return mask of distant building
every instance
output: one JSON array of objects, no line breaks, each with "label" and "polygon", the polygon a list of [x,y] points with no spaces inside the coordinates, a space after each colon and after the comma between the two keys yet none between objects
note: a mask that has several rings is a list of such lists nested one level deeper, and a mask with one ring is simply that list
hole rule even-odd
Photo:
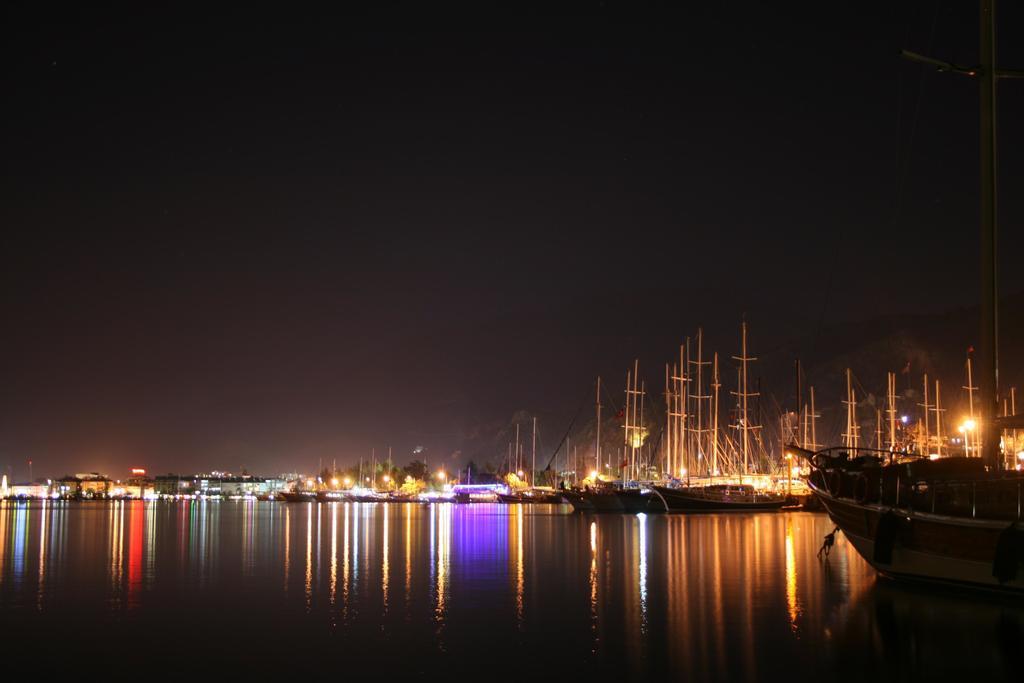
[{"label": "distant building", "polygon": [[169,474],[156,476],[153,481],[155,494],[161,496],[197,495],[208,496],[262,496],[282,490],[285,486],[285,481],[277,478],[266,478],[249,475],[234,476],[220,471],[207,474],[187,475]]},{"label": "distant building", "polygon": [[192,495],[195,491],[195,480],[192,476],[173,474],[167,474],[165,475],[157,475],[154,479],[154,486],[156,495],[163,496]]},{"label": "distant building", "polygon": [[46,498],[49,494],[49,484],[21,483],[17,483],[9,488],[9,496],[12,498]]},{"label": "distant building", "polygon": [[103,498],[108,496],[111,486],[111,480],[103,474],[96,472],[89,473],[76,473],[75,477],[80,481],[79,488],[81,496],[87,498]]},{"label": "distant building", "polygon": [[67,475],[54,481],[52,485],[52,492],[63,498],[75,498],[81,496],[81,479],[72,475]]},{"label": "distant building", "polygon": [[109,493],[110,497],[123,498],[130,498],[139,499],[155,497],[156,494],[154,481],[144,476],[134,476],[123,481],[119,481],[112,483]]}]

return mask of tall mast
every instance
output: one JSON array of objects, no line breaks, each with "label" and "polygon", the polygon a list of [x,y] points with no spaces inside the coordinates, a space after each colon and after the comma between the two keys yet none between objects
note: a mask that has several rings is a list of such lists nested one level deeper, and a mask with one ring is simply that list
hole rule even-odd
[{"label": "tall mast", "polygon": [[600,465],[600,448],[601,426],[601,379],[598,375],[596,386],[596,426],[595,431],[596,435],[595,442],[595,467],[594,471],[599,474],[601,470]]},{"label": "tall mast", "polygon": [[679,373],[677,377],[679,383],[677,419],[677,446],[678,450],[676,466],[681,469],[685,469],[685,474],[689,482],[690,470],[690,464],[688,460],[688,452],[686,436],[686,426],[687,416],[685,395],[688,391],[687,386],[687,370],[686,345],[680,345],[679,354]]},{"label": "tall mast", "polygon": [[531,477],[530,479],[532,487],[536,485],[535,479],[536,475],[536,434],[537,420],[536,416],[533,416],[532,425],[532,454]]},{"label": "tall mast", "polygon": [[640,396],[639,421],[637,430],[635,443],[639,444],[637,447],[638,453],[637,464],[633,478],[635,480],[640,480],[640,466],[647,467],[643,457],[644,433],[644,409],[645,387],[645,382],[640,382]]},{"label": "tall mast", "polygon": [[[961,388],[968,390],[968,412],[969,418],[973,423],[975,420],[975,410],[974,393],[979,389],[973,383],[973,372],[971,355],[972,350],[969,349],[966,362],[966,369],[967,385]],[[970,458],[972,449],[969,436],[965,434],[965,455]],[[980,435],[980,429],[975,437],[974,451],[978,451],[978,435]],[[993,412],[993,418],[997,413]]]},{"label": "tall mast", "polygon": [[[803,439],[798,438],[800,437],[801,419],[804,406],[802,400],[801,371],[801,367],[799,357],[795,361],[796,403],[796,427],[793,431],[794,439],[798,441],[801,448],[805,447],[806,441],[806,429],[804,430]],[[782,447],[785,451],[785,442]]]},{"label": "tall mast", "polygon": [[662,465],[662,472],[668,471],[671,479],[672,423],[672,405],[671,372],[668,362],[665,365],[665,396],[666,416],[664,446],[664,457]]},{"label": "tall mast", "polygon": [[[896,433],[896,408],[895,404],[896,398],[896,374],[893,372],[888,372],[888,388],[887,395],[889,423],[889,445],[890,451],[894,452],[897,450]],[[881,448],[879,443],[879,450]]]},{"label": "tall mast", "polygon": [[706,426],[707,416],[703,406],[704,401],[710,401],[712,396],[703,394],[703,366],[712,364],[703,360],[702,328],[698,328],[696,344],[697,359],[690,363],[696,367],[696,382],[695,393],[690,395],[695,404],[695,427],[692,431],[695,437],[694,451],[700,462],[697,463],[699,470],[701,464],[707,469],[708,447],[707,443],[709,431]]},{"label": "tall mast", "polygon": [[966,367],[967,385],[961,388],[968,390],[968,395],[969,409],[968,414],[971,419],[975,419],[974,394],[978,389],[973,383],[972,361],[969,351],[966,361]]},{"label": "tall mast", "polygon": [[856,413],[856,397],[855,392],[852,386],[852,374],[850,368],[846,368],[846,380],[847,398],[844,402],[847,407],[847,423],[846,432],[844,435],[845,447],[856,450],[859,446],[859,426]]},{"label": "tall mast", "polygon": [[749,474],[750,456],[749,431],[760,427],[750,425],[749,414],[748,398],[759,395],[758,392],[750,393],[748,381],[748,362],[757,359],[747,356],[747,326],[744,320],[741,327],[741,356],[733,359],[740,362],[740,385],[738,395],[740,400],[741,420],[741,430],[743,462],[743,475]]},{"label": "tall mast", "polygon": [[[625,398],[624,425],[623,423],[624,435],[624,444],[626,449],[631,449],[631,441],[630,437],[632,412],[631,403],[632,372],[628,370],[627,375]],[[620,476],[623,480],[627,479],[625,472],[620,472]],[[632,456],[632,451],[628,450],[630,463]],[[623,451],[625,456],[627,451]]]},{"label": "tall mast", "polygon": [[925,373],[923,377],[923,403],[919,405],[923,408],[924,416],[923,422],[924,432],[923,438],[924,448],[923,455],[930,455],[930,434],[929,411],[931,407],[929,403],[929,388],[928,375]]},{"label": "tall mast", "polygon": [[809,414],[806,405],[803,405],[802,436],[800,444],[801,448],[807,449],[809,442],[808,438]]},{"label": "tall mast", "polygon": [[936,433],[937,447],[936,452],[938,456],[942,456],[942,449],[943,443],[942,438],[941,415],[943,411],[941,407],[940,392],[940,384],[939,380],[936,380],[935,385],[935,404],[934,409],[936,414],[936,418],[935,422],[936,426]]},{"label": "tall mast", "polygon": [[980,9],[980,140],[981,237],[980,241],[981,261],[981,316],[980,353],[981,371],[980,384],[981,436],[982,454],[987,466],[993,469],[1001,468],[1002,462],[999,452],[999,437],[995,422],[999,389],[998,364],[998,286],[996,194],[996,53],[994,0],[981,0]]},{"label": "tall mast", "polygon": [[718,364],[718,354],[716,351],[713,356],[713,405],[712,428],[711,442],[712,456],[712,468],[711,472],[712,476],[717,476],[718,472],[718,456],[719,446],[718,433],[719,411],[719,394],[720,384]]},{"label": "tall mast", "polygon": [[516,427],[515,450],[515,466],[517,475],[518,477],[521,470],[521,457],[520,434],[520,426],[517,420]]},{"label": "tall mast", "polygon": [[815,398],[814,387],[810,386],[809,390],[810,398],[810,412],[811,442],[810,450],[817,451],[818,445],[816,438],[816,420],[818,416],[816,413],[815,404]]}]

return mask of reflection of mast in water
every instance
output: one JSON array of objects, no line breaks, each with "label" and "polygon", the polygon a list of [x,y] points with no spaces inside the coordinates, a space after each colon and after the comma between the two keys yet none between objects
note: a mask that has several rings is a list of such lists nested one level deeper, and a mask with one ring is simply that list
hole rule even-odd
[{"label": "reflection of mast in water", "polygon": [[451,519],[452,509],[450,504],[442,504],[433,506],[437,510],[438,524],[437,532],[436,573],[436,598],[435,619],[439,624],[443,624],[446,616],[451,534]]},{"label": "reflection of mast in water", "polygon": [[110,571],[111,585],[115,601],[120,597],[122,578],[123,548],[123,509],[121,501],[115,501],[110,507],[110,528],[111,548]]},{"label": "reflection of mast in water", "polygon": [[640,595],[641,619],[641,633],[646,635],[648,631],[647,596],[647,547],[646,528],[647,515],[643,513],[635,515],[638,523],[639,547],[640,554],[638,566],[639,591]]},{"label": "reflection of mast in water", "polygon": [[316,504],[317,514],[316,559],[315,564],[316,568],[317,588],[318,595],[322,593],[322,556],[321,552],[322,544],[323,524],[321,523],[323,506]]},{"label": "reflection of mast in water", "polygon": [[405,570],[405,597],[406,609],[409,609],[411,597],[411,517],[412,505],[408,504],[404,506],[405,510],[405,559],[406,563]]},{"label": "reflection of mast in water", "polygon": [[27,505],[16,504],[14,516],[14,526],[12,562],[12,567],[16,586],[20,584],[24,570],[26,545],[27,541],[28,525],[28,518]]},{"label": "reflection of mast in water", "polygon": [[287,594],[288,589],[290,564],[290,532],[291,528],[290,519],[290,507],[285,507],[285,537],[284,560],[284,589]]},{"label": "reflection of mast in water", "polygon": [[350,557],[350,511],[352,507],[351,503],[344,503],[342,558],[342,586],[343,616],[347,619],[349,596],[350,576],[351,572]]},{"label": "reflection of mast in water", "polygon": [[329,602],[331,607],[335,606],[336,598],[337,576],[337,527],[338,509],[337,504],[333,504],[331,510],[331,539],[330,562],[329,587]]},{"label": "reflection of mast in water", "polygon": [[797,575],[794,546],[792,520],[787,514],[785,532],[785,551],[786,585],[787,606],[792,630],[797,632],[797,617],[799,613],[799,607],[797,599]]},{"label": "reflection of mast in water", "polygon": [[597,529],[596,522],[591,521],[590,528],[590,538],[591,562],[589,575],[590,593],[590,612],[592,644],[591,652],[596,654],[599,641],[598,634],[598,583],[597,560]]},{"label": "reflection of mast in water", "polygon": [[389,593],[389,506],[384,506],[382,511],[383,517],[383,547],[382,570],[382,593],[384,612],[387,614]]},{"label": "reflection of mast in water", "polygon": [[[41,610],[43,598],[45,579],[46,557],[46,547],[47,549],[46,535],[48,518],[47,511],[47,500],[43,498],[41,509],[41,522],[39,542],[40,546],[37,599],[37,608]],[[5,552],[3,546],[0,546],[0,553]]]},{"label": "reflection of mast in water", "polygon": [[514,511],[516,542],[516,605],[517,627],[521,630],[523,626],[524,614],[524,561],[523,538],[523,505],[516,505]]},{"label": "reflection of mast in water", "polygon": [[313,521],[312,514],[312,506],[307,504],[306,543],[305,592],[306,606],[308,612],[311,608],[312,586],[312,525]]}]

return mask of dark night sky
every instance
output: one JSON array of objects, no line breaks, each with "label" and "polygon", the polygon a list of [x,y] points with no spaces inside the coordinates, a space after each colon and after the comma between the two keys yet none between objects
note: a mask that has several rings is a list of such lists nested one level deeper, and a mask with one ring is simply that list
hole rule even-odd
[{"label": "dark night sky", "polygon": [[[268,473],[315,467],[318,457],[346,462],[391,444],[402,462],[418,444],[436,461],[458,451],[475,430],[507,421],[515,410],[538,411],[554,440],[598,372],[619,383],[632,357],[640,356],[654,385],[680,338],[702,323],[723,355],[735,354],[740,316],[752,323],[755,350],[814,335],[821,326],[911,311],[940,311],[977,301],[977,89],[974,83],[899,60],[901,46],[964,63],[975,62],[977,25],[973,2],[787,6],[736,3],[673,15],[641,15],[623,5],[581,4],[573,16],[417,17],[398,4],[376,16],[308,17],[303,25],[278,17],[225,18],[205,26],[152,17],[132,24],[8,15],[3,23],[2,364],[0,368],[0,466],[25,479],[27,458],[44,474],[145,465],[154,471],[247,468]],[[1024,85],[1008,81],[1000,91],[1003,254],[1021,253]],[[1000,21],[1003,64],[1024,67],[1024,12],[1004,1]],[[1007,255],[1003,288],[1020,291],[1024,278]]]}]

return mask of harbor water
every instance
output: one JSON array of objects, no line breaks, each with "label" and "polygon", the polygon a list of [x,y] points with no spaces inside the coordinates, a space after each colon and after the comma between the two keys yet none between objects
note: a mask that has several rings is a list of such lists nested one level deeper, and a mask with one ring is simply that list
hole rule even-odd
[{"label": "harbor water", "polygon": [[834,528],[825,514],[804,512],[688,515],[579,515],[566,506],[474,504],[284,503],[234,501],[14,502],[0,502],[0,666],[9,673],[110,675],[136,677],[182,674],[202,677],[292,675],[515,679],[670,680],[927,680],[969,675],[978,680],[1016,678],[1024,651],[1024,607],[1003,600],[910,587],[881,580],[840,535],[828,559],[817,557],[824,536]]}]

